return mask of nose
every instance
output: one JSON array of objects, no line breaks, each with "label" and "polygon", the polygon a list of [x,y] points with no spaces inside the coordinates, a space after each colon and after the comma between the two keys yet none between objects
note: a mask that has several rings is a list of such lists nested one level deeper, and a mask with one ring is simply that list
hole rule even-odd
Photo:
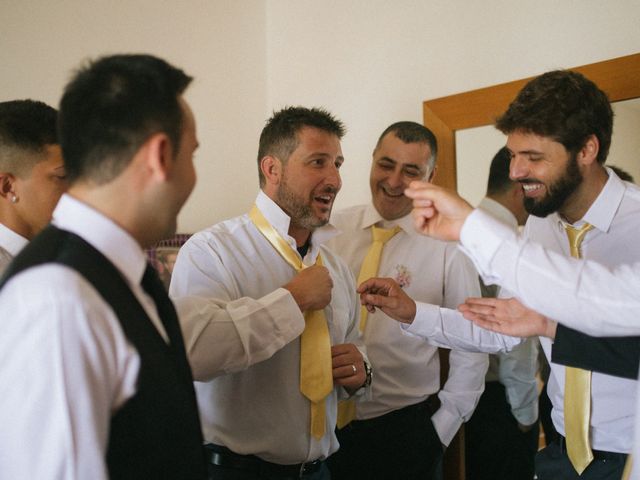
[{"label": "nose", "polygon": [[394,169],[387,178],[387,184],[393,189],[404,188],[405,186],[403,181],[403,177],[401,169]]},{"label": "nose", "polygon": [[515,181],[519,179],[526,178],[529,172],[528,168],[528,164],[527,160],[523,157],[518,155],[514,155],[511,159],[510,164],[510,168],[509,175],[510,179]]},{"label": "nose", "polygon": [[337,166],[333,164],[329,168],[328,174],[325,179],[325,184],[334,188],[338,191],[341,189],[342,182],[339,170]]}]

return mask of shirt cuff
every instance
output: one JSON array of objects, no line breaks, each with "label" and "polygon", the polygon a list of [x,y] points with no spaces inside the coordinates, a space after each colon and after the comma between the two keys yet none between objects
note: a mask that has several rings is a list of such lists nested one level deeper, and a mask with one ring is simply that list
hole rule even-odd
[{"label": "shirt cuff", "polygon": [[432,422],[442,444],[448,446],[462,424],[462,419],[458,416],[441,407],[431,418]]},{"label": "shirt cuff", "polygon": [[415,336],[426,338],[433,336],[440,321],[440,306],[420,302],[416,302],[416,314],[412,323],[410,324],[401,323],[401,328],[406,332]]}]

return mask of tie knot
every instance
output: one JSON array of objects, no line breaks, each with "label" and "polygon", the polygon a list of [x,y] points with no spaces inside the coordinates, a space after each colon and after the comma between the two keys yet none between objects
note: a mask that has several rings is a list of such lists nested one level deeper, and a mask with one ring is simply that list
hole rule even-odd
[{"label": "tie knot", "polygon": [[379,228],[374,225],[372,228],[372,236],[374,242],[380,242],[384,244],[389,241],[392,237],[398,233],[402,229],[398,226],[391,229]]},{"label": "tie knot", "polygon": [[577,258],[581,258],[581,254],[580,247],[583,240],[587,232],[593,228],[593,225],[588,223],[584,223],[580,228],[576,228],[570,225],[565,225],[565,230],[567,234],[569,242],[571,256]]}]

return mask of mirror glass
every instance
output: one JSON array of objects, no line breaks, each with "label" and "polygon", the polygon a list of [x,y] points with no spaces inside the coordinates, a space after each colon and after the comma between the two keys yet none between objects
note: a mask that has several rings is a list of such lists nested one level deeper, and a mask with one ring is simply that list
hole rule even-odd
[{"label": "mirror glass", "polygon": [[[459,193],[473,205],[477,205],[485,194],[489,168],[491,160],[497,151],[505,145],[506,137],[492,126],[484,126],[456,131],[457,184]],[[622,168],[634,177],[637,183],[640,183],[640,121],[640,98],[613,103],[614,117],[614,127],[610,152],[606,163]]]}]

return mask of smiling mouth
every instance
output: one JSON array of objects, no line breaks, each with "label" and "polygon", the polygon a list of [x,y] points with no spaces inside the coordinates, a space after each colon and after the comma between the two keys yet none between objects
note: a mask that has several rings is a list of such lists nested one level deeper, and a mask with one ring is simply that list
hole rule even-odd
[{"label": "smiling mouth", "polygon": [[398,191],[397,193],[393,191],[389,191],[383,187],[379,188],[387,198],[388,197],[395,199],[400,198],[404,196],[404,191]]},{"label": "smiling mouth", "polygon": [[542,183],[534,182],[520,182],[522,186],[525,196],[530,197],[536,196],[544,190],[544,186]]}]

